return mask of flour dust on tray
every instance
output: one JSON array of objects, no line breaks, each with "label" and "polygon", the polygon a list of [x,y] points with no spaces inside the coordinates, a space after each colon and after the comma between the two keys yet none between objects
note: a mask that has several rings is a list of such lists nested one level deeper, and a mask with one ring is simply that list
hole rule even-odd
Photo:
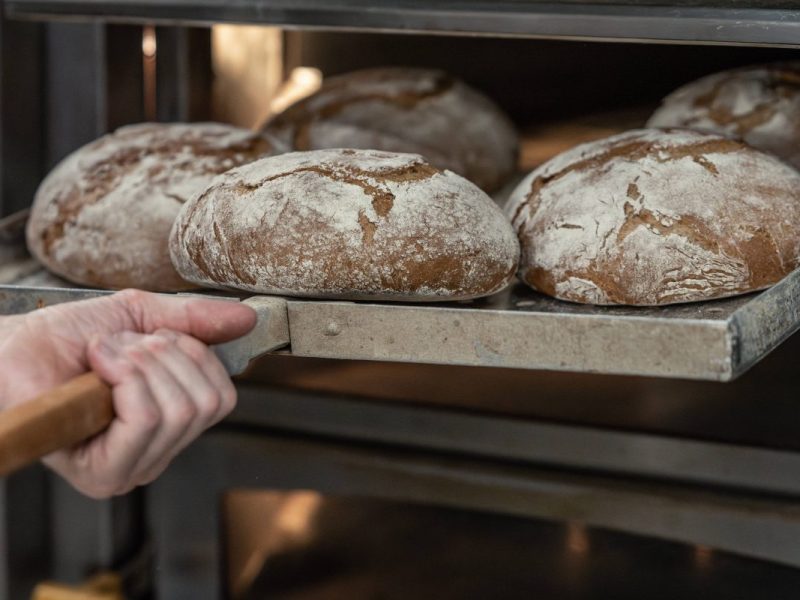
[{"label": "flour dust on tray", "polygon": [[522,244],[520,277],[534,289],[563,300],[604,305],[661,305],[726,297],[770,287],[798,266],[800,247],[800,174],[780,161],[741,142],[717,135],[684,130],[645,129],[632,131],[572,148],[541,166],[520,183],[505,207]]},{"label": "flour dust on tray", "polygon": [[184,206],[171,231],[170,250],[175,267],[184,278],[199,285],[272,294],[326,298],[426,301],[466,299],[487,295],[506,287],[517,269],[519,245],[509,223],[495,203],[475,185],[453,173],[433,167],[420,156],[367,150],[340,149],[290,153],[261,160],[225,173]]}]

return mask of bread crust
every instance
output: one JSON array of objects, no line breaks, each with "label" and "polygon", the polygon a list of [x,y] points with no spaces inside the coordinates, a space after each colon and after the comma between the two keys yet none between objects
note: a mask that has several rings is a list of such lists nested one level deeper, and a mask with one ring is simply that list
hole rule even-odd
[{"label": "bread crust", "polygon": [[646,129],[632,131],[573,148],[541,166],[524,179],[511,196],[505,209],[521,241],[520,278],[537,290],[563,300],[604,305],[662,305],[727,297],[769,287],[796,268],[800,251],[800,174],[786,164],[737,140],[695,131]]},{"label": "bread crust", "polygon": [[226,125],[213,123],[173,124],[145,123],[123,127],[75,151],[54,168],[40,186],[36,194],[27,228],[27,243],[32,254],[50,270],[76,283],[96,287],[119,289],[133,287],[156,291],[175,291],[194,287],[178,276],[170,262],[167,244],[170,228],[182,205],[194,194],[203,190],[217,174],[275,151],[274,144],[266,136]]},{"label": "bread crust", "polygon": [[420,156],[364,150],[341,149],[291,153],[261,160],[223,174],[203,193],[185,205],[173,227],[169,242],[173,263],[183,277],[199,285],[272,294],[322,298],[368,299],[391,301],[426,301],[467,299],[494,293],[511,282],[517,266],[519,246],[510,225],[496,204],[476,186],[451,172],[435,169]]},{"label": "bread crust", "polygon": [[712,74],[683,86],[667,96],[648,121],[648,127],[680,127],[712,132],[739,138],[756,148],[774,155],[800,169],[800,62],[785,62],[767,65],[751,66]]},{"label": "bread crust", "polygon": [[266,123],[263,129],[297,151],[336,148],[357,148],[421,154],[438,168],[453,170],[489,192],[499,189],[515,170],[518,152],[518,137],[511,122],[491,100],[463,83],[438,70],[403,68],[380,68],[357,71],[327,79],[320,90],[311,96],[299,101]]}]

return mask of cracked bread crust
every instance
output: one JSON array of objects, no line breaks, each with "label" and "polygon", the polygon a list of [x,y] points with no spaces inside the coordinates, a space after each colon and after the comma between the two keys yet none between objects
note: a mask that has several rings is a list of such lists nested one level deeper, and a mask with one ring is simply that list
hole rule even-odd
[{"label": "cracked bread crust", "polygon": [[37,191],[27,228],[28,247],[34,256],[51,271],[78,284],[115,289],[134,287],[156,291],[175,291],[194,287],[179,277],[170,263],[167,242],[170,228],[182,204],[202,190],[220,173],[273,152],[273,145],[264,135],[217,123],[169,124],[145,123],[123,127],[75,151],[54,168]]},{"label": "cracked bread crust", "polygon": [[648,127],[682,127],[738,137],[754,147],[777,156],[795,167],[800,169],[800,62],[787,62],[768,65],[746,67],[713,74],[685,85],[667,96],[648,122]]},{"label": "cracked bread crust", "polygon": [[518,151],[518,139],[512,124],[496,105],[483,95],[440,71],[404,68],[381,68],[358,71],[327,79],[317,93],[294,104],[265,124],[264,130],[295,150],[301,151],[332,148],[357,148],[421,154],[435,166],[460,174],[489,192],[498,190],[514,172]]},{"label": "cracked bread crust", "polygon": [[173,227],[170,238],[170,250],[174,266],[186,280],[209,287],[304,297],[398,301],[427,301],[467,299],[492,294],[510,284],[518,265],[519,245],[509,223],[494,202],[476,186],[453,173],[435,168],[419,156],[366,150],[342,149],[292,153],[264,159],[233,170],[217,178],[209,188],[185,205]]},{"label": "cracked bread crust", "polygon": [[505,209],[521,242],[520,278],[536,290],[563,300],[600,305],[661,305],[722,298],[770,287],[797,267],[800,254],[800,174],[778,160],[741,142],[717,135],[686,130],[636,130],[575,147],[537,168],[513,192]]}]

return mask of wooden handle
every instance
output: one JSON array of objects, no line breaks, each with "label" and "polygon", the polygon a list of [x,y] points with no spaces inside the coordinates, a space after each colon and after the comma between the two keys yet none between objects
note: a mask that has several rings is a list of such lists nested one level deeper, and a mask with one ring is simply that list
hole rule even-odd
[{"label": "wooden handle", "polygon": [[51,582],[44,582],[37,585],[30,600],[124,600],[121,577],[117,574],[104,572],[93,577],[85,583],[77,586],[67,585]]},{"label": "wooden handle", "polygon": [[14,471],[29,464],[54,451],[75,445],[99,433],[109,425],[114,417],[111,389],[96,374],[88,372],[32,400],[0,413],[0,476],[5,476]]}]

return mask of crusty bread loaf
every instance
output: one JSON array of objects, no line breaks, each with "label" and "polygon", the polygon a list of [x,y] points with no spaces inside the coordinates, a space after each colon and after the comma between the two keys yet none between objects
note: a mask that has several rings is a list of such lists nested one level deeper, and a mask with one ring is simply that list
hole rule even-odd
[{"label": "crusty bread loaf", "polygon": [[680,88],[665,98],[661,106],[648,121],[648,127],[683,127],[719,133],[737,137],[759,149],[773,154],[800,169],[800,61],[742,68],[709,75]]},{"label": "crusty bread loaf", "polygon": [[124,127],[77,150],[62,161],[44,180],[36,194],[27,228],[27,241],[32,254],[53,272],[79,284],[112,288],[135,287],[159,291],[173,291],[192,287],[180,278],[170,263],[167,242],[171,225],[181,206],[194,194],[203,190],[218,173],[269,154],[274,147],[264,135],[216,123],[166,124],[147,123]]},{"label": "crusty bread loaf", "polygon": [[172,261],[183,278],[203,286],[240,289],[260,293],[326,298],[420,301],[467,299],[490,294],[503,288],[513,279],[520,249],[513,231],[498,206],[476,186],[451,172],[435,169],[420,156],[364,150],[342,149],[292,153],[265,159],[229,171],[184,206],[169,236]]},{"label": "crusty bread loaf", "polygon": [[327,79],[320,90],[311,96],[296,103],[267,123],[265,130],[297,151],[332,148],[357,148],[422,154],[432,165],[460,174],[490,193],[499,188],[515,169],[518,141],[513,125],[494,103],[480,93],[440,71],[408,68],[381,68],[358,71]]},{"label": "crusty bread loaf", "polygon": [[636,130],[575,147],[539,167],[523,180],[510,198],[506,210],[518,234],[522,249],[520,277],[535,289],[564,300],[595,304],[660,305],[725,297],[765,288],[780,280],[797,266],[800,249],[800,174],[786,164],[743,143],[717,135],[684,130],[649,130]]}]

